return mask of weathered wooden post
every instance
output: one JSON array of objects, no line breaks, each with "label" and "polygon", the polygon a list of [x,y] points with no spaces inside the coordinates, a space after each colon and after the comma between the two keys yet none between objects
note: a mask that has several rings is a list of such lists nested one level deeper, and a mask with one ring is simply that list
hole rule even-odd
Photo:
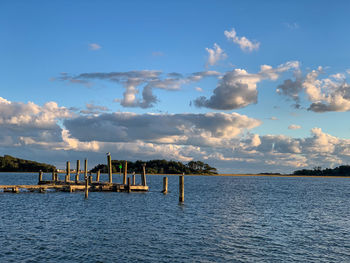
[{"label": "weathered wooden post", "polygon": [[168,192],[168,178],[167,177],[163,177],[163,189],[162,193],[165,194],[169,193]]},{"label": "weathered wooden post", "polygon": [[89,175],[89,184],[92,184],[92,175]]},{"label": "weathered wooden post", "polygon": [[147,185],[146,180],[146,173],[145,166],[146,168],[146,163],[143,163],[142,166],[143,168],[141,178],[141,182],[143,186],[146,186]]},{"label": "weathered wooden post", "polygon": [[123,184],[126,185],[127,183],[127,161],[125,161],[124,171]]},{"label": "weathered wooden post", "polygon": [[85,199],[89,198],[88,197],[88,191],[89,193],[88,187],[89,187],[88,183],[88,179],[86,176],[85,181]]},{"label": "weathered wooden post", "polygon": [[85,159],[84,164],[84,179],[87,180],[88,179],[87,176],[87,159]]},{"label": "weathered wooden post", "polygon": [[53,170],[52,173],[52,181],[56,181],[55,170]]},{"label": "weathered wooden post", "polygon": [[112,181],[112,169],[111,156],[109,152],[107,155],[108,168],[109,182],[111,185]]},{"label": "weathered wooden post", "polygon": [[88,189],[89,185],[88,184],[87,165],[87,158],[85,158],[84,165],[84,171],[85,187],[85,199],[89,198],[88,197]]},{"label": "weathered wooden post", "polygon": [[55,173],[55,180],[56,182],[59,181],[58,171],[57,170],[53,173]]},{"label": "weathered wooden post", "polygon": [[127,186],[129,194],[131,191],[131,179],[129,176],[128,181],[128,186]]},{"label": "weathered wooden post", "polygon": [[100,178],[100,170],[98,170],[96,176],[96,182],[99,182]]},{"label": "weathered wooden post", "polygon": [[41,184],[41,182],[43,178],[43,174],[42,170],[39,171],[38,184]]},{"label": "weathered wooden post", "polygon": [[183,203],[184,201],[184,176],[179,176],[179,202]]},{"label": "weathered wooden post", "polygon": [[75,183],[78,183],[79,182],[80,168],[80,160],[77,160],[76,170]]},{"label": "weathered wooden post", "polygon": [[69,182],[70,180],[70,163],[71,162],[67,161],[66,166],[66,171],[65,182]]},{"label": "weathered wooden post", "polygon": [[135,185],[136,185],[136,180],[135,171],[133,174],[132,180],[132,184]]}]

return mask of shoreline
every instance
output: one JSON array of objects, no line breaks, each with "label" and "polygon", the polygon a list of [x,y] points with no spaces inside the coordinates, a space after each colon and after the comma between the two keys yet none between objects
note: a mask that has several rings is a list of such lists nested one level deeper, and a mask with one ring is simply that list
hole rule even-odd
[{"label": "shoreline", "polygon": [[[216,174],[212,175],[204,174],[185,174],[185,176],[204,176],[211,177],[215,176],[222,177],[270,177],[292,177],[290,178],[297,177],[301,177],[320,178],[350,178],[350,174],[349,176],[329,176],[309,175],[302,175],[282,174]],[[37,173],[39,172],[0,172],[0,174],[14,174],[18,173],[27,174],[32,174]],[[180,176],[183,174],[147,174],[147,175],[168,176]],[[113,175],[120,175],[120,173],[113,173]],[[44,172],[44,174],[46,173],[47,174],[52,172]],[[61,174],[66,174],[64,173],[58,173]],[[103,174],[108,174],[106,173],[100,173]]]}]

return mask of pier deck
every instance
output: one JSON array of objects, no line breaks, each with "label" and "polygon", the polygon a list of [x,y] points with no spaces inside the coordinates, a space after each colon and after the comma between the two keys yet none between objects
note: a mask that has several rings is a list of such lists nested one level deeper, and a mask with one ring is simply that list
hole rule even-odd
[{"label": "pier deck", "polygon": [[[79,191],[83,191],[86,189],[85,182],[81,182],[75,183],[76,182],[52,181],[42,181],[37,185],[0,185],[0,191],[7,192],[17,193],[21,190],[24,190],[32,192],[37,191],[42,192],[46,192],[46,190],[51,189],[57,191],[72,192]],[[149,189],[149,187],[144,185],[126,185],[114,183],[111,184],[109,183],[93,182],[88,185],[88,190],[92,192],[110,191],[111,192],[147,192]]]}]

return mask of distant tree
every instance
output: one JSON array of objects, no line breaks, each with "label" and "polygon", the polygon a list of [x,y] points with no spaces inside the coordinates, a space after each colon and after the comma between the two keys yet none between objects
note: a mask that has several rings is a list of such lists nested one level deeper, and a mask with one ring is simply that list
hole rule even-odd
[{"label": "distant tree", "polygon": [[[128,161],[127,164],[127,172],[130,173],[134,172],[137,173],[142,173],[142,166],[145,162],[146,165],[146,173],[153,174],[180,174],[184,173],[189,174],[217,174],[216,168],[212,167],[207,164],[200,161],[192,161],[187,164],[184,164],[181,162],[171,160],[169,161],[163,159],[161,160],[151,160],[147,161],[137,160],[136,162]],[[122,165],[124,170],[125,160],[112,160],[112,167],[113,173],[119,173],[119,165]],[[95,172],[99,170],[104,173],[108,172],[107,171],[107,165],[103,164],[99,164],[90,171]]]},{"label": "distant tree", "polygon": [[37,171],[50,172],[57,169],[55,166],[43,163],[40,163],[33,161],[21,159],[8,155],[4,155],[2,158],[0,155],[0,172],[39,172]]}]

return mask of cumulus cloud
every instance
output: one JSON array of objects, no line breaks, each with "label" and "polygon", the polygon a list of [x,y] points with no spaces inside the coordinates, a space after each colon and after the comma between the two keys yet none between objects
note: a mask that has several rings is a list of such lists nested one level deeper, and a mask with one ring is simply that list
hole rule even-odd
[{"label": "cumulus cloud", "polygon": [[[41,161],[64,164],[67,158],[89,158],[93,161],[102,162],[105,157],[104,152],[111,152],[114,158],[135,160],[140,159],[157,159],[161,158],[177,160],[185,162],[192,160],[204,160],[210,164],[219,168],[221,172],[257,172],[266,171],[281,172],[292,171],[299,168],[319,166],[330,167],[350,162],[350,140],[338,138],[324,132],[319,128],[312,128],[310,137],[302,138],[294,138],[283,135],[261,135],[252,133],[253,129],[261,124],[261,121],[235,113],[177,114],[141,114],[121,112],[115,113],[103,113],[92,115],[75,115],[67,109],[59,106],[54,102],[49,102],[41,106],[31,102],[26,103],[12,102],[0,97],[0,151],[10,154],[22,152],[22,157],[31,158],[27,153],[40,155]],[[87,108],[94,110],[106,110],[101,106],[88,104]]]},{"label": "cumulus cloud", "polygon": [[207,53],[208,51],[208,58],[207,65],[214,66],[212,65],[218,64],[216,63],[220,60],[223,60],[227,58],[227,56],[223,50],[222,50],[218,44],[214,43],[214,49],[206,48]]},{"label": "cumulus cloud", "polygon": [[292,124],[288,126],[288,129],[292,130],[301,129],[301,126],[300,125]]},{"label": "cumulus cloud", "polygon": [[256,103],[258,94],[257,87],[258,83],[265,79],[276,80],[280,74],[291,69],[299,68],[299,62],[294,61],[279,65],[276,69],[268,65],[262,65],[260,70],[258,73],[252,74],[243,69],[235,69],[225,74],[213,92],[214,94],[209,98],[202,96],[198,98],[194,101],[195,106],[223,110],[230,110],[245,107],[252,103]]},{"label": "cumulus cloud", "polygon": [[255,50],[258,50],[260,46],[260,42],[252,41],[243,36],[244,37],[238,37],[234,28],[230,31],[226,31],[225,29],[224,33],[226,37],[228,40],[232,40],[234,43],[238,44],[243,51],[251,52]]},{"label": "cumulus cloud", "polygon": [[[91,80],[103,80],[121,84],[125,89],[122,99],[115,99],[114,101],[119,103],[124,107],[133,107],[148,108],[153,107],[158,100],[156,96],[152,93],[154,89],[159,89],[171,91],[175,91],[181,89],[181,86],[193,82],[197,82],[206,77],[217,77],[221,75],[219,72],[213,71],[207,71],[197,72],[184,76],[179,73],[171,73],[164,75],[161,71],[149,70],[142,70],[138,71],[119,72],[101,73],[83,73],[75,76],[71,76],[66,73],[57,78],[62,81],[67,81],[71,83],[85,84],[88,83],[91,85]],[[141,94],[141,98],[138,97],[140,86],[143,86]]]},{"label": "cumulus cloud", "polygon": [[23,142],[23,138],[30,137],[44,142],[59,141],[61,140],[60,132],[61,134],[61,127],[56,123],[60,120],[74,116],[67,108],[58,106],[56,102],[47,102],[42,107],[32,102],[25,103],[19,102],[12,102],[0,97],[0,141],[2,141],[2,145],[19,145]]},{"label": "cumulus cloud", "polygon": [[[90,141],[92,140],[106,142],[130,142],[138,140],[159,144],[168,143],[182,145],[214,145],[218,146],[223,145],[226,141],[236,137],[246,130],[251,129],[260,125],[260,121],[235,113],[228,114],[224,113],[188,114],[149,114],[121,113],[114,113],[112,114],[102,114],[98,116],[82,116],[64,121],[64,125],[72,136],[82,141]],[[96,128],[100,130],[96,134]]]},{"label": "cumulus cloud", "polygon": [[325,78],[320,78],[320,76],[325,74],[323,67],[318,67],[317,69],[310,72],[303,77],[299,69],[295,71],[295,80],[288,79],[284,81],[284,83],[278,86],[277,91],[278,93],[287,97],[295,101],[295,107],[300,108],[300,94],[305,93],[311,104],[308,108],[308,110],[321,113],[322,112],[336,111],[339,112],[350,111],[350,84],[346,82],[346,76],[342,73],[333,74]]}]

